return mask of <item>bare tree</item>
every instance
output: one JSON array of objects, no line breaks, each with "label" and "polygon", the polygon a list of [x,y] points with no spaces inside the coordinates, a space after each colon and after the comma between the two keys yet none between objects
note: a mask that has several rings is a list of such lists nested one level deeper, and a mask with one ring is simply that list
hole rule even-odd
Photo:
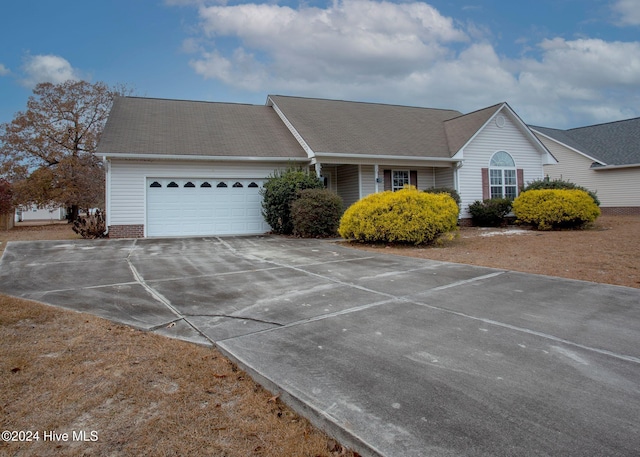
[{"label": "bare tree", "polygon": [[71,209],[70,220],[76,220],[80,208],[104,207],[104,171],[100,160],[93,154],[105,124],[115,96],[131,92],[124,87],[111,88],[102,82],[93,84],[83,81],[67,81],[61,84],[43,83],[37,85],[28,101],[26,111],[17,113],[11,123],[0,124],[0,174],[12,182],[14,189],[14,200],[15,204],[60,205]]}]

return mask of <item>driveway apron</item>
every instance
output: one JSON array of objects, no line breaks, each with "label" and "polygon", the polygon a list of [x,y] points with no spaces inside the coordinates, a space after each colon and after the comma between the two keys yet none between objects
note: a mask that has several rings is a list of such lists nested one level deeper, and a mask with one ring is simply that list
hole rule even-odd
[{"label": "driveway apron", "polygon": [[556,456],[631,456],[640,448],[640,290],[550,277],[354,250],[332,242],[263,236],[217,238],[23,242],[9,243],[0,264],[0,292],[92,314],[174,338],[217,347],[303,415],[363,455],[406,456]]}]

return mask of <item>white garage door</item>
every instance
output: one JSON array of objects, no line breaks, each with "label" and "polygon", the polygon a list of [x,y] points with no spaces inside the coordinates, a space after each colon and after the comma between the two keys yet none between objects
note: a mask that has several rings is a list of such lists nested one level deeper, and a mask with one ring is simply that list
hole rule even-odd
[{"label": "white garage door", "polygon": [[232,179],[221,180],[213,179],[158,179],[148,178],[147,183],[147,236],[187,236],[241,234],[258,234],[267,232],[271,229],[262,216],[261,197],[259,193],[262,184],[262,180]]}]

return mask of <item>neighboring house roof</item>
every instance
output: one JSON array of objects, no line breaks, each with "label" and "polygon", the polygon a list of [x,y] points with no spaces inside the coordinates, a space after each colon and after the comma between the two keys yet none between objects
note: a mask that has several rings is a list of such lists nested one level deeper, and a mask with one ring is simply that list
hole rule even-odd
[{"label": "neighboring house roof", "polygon": [[596,166],[619,166],[640,164],[640,117],[626,120],[577,128],[565,130],[554,129],[535,126],[530,127],[536,131],[577,151],[597,162]]},{"label": "neighboring house roof", "polygon": [[116,97],[97,149],[97,154],[112,156],[156,156],[227,157],[284,158],[291,159],[307,157],[298,142],[291,135],[272,108],[265,106],[209,102],[172,100],[131,97]]},{"label": "neighboring house roof", "polygon": [[435,158],[450,159],[453,154],[450,148],[444,126],[445,121],[462,115],[459,111],[359,102],[270,95],[267,104],[273,104],[283,113],[287,120],[306,143],[315,155],[332,154],[373,156],[388,155],[422,158]]}]

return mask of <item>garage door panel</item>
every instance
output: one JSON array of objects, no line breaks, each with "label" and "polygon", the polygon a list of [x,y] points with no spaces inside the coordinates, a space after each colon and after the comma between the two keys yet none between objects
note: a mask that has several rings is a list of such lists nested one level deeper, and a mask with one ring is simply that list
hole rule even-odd
[{"label": "garage door panel", "polygon": [[[237,179],[235,180],[160,178],[147,180],[147,236],[184,236],[238,234],[257,234],[267,232],[270,228],[263,219],[261,203],[260,188],[255,185],[262,185],[262,181]],[[228,187],[217,187],[224,182]],[[232,187],[238,182],[243,187]],[[175,183],[176,187],[167,187],[171,183]],[[184,187],[189,182],[192,186]]]}]

